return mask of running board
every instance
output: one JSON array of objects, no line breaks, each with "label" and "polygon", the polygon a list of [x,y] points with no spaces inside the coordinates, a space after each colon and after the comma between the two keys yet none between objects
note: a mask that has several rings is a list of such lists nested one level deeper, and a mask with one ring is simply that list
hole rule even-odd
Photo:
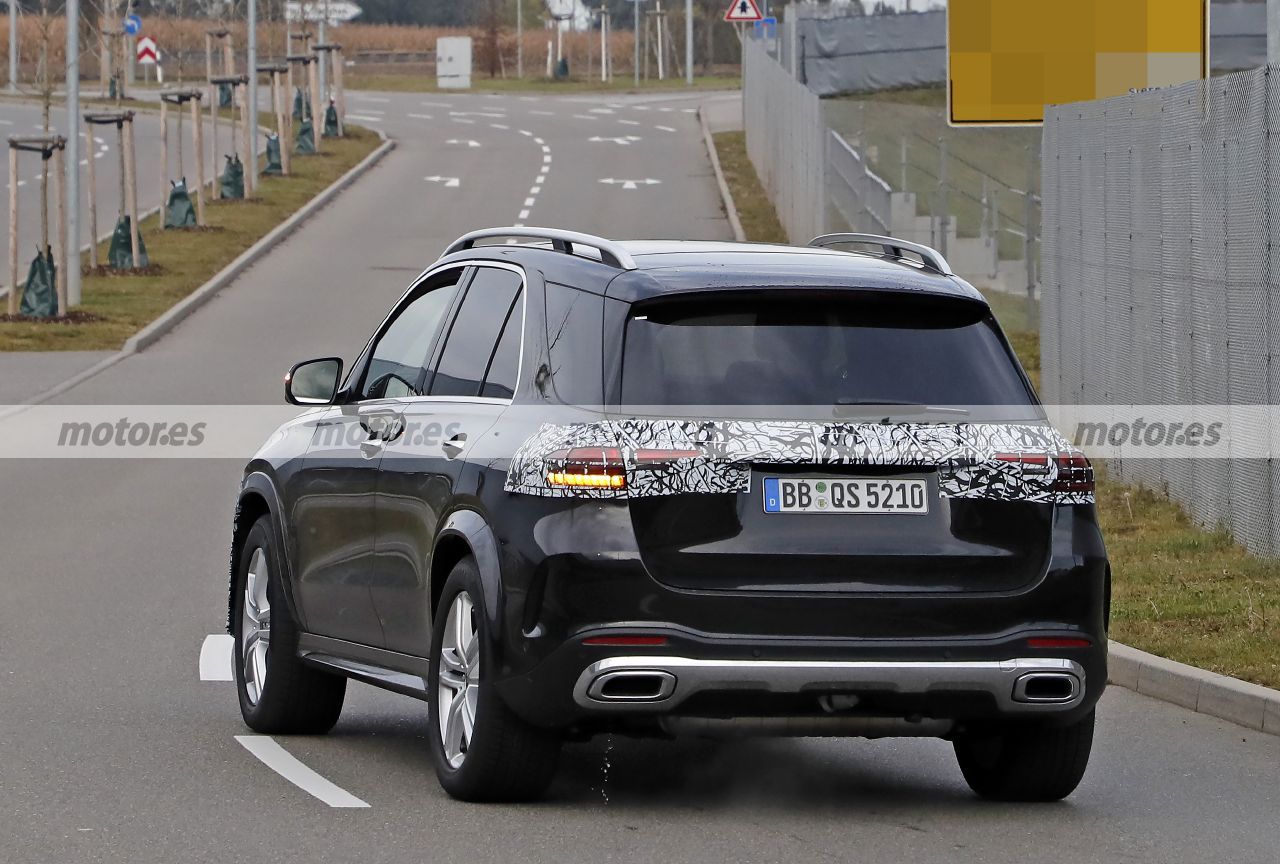
[{"label": "running board", "polygon": [[429,663],[425,659],[360,644],[305,633],[300,635],[298,655],[301,659],[314,666],[339,673],[384,689],[424,700],[428,698],[427,678]]}]

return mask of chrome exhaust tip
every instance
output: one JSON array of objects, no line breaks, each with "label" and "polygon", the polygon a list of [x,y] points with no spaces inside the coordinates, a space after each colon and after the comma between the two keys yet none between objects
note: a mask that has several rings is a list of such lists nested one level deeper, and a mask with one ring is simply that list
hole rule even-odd
[{"label": "chrome exhaust tip", "polygon": [[1079,678],[1070,672],[1034,672],[1023,675],[1015,681],[1012,697],[1016,702],[1039,704],[1058,704],[1071,702],[1079,697],[1082,689],[1082,684]]},{"label": "chrome exhaust tip", "polygon": [[612,703],[659,702],[669,698],[674,692],[677,678],[669,672],[661,670],[639,670],[623,669],[603,673],[593,679],[587,689],[587,695],[593,700]]}]

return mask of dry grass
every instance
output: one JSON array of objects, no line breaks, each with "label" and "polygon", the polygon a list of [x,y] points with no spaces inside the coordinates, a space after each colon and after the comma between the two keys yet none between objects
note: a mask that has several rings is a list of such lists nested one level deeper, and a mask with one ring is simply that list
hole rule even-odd
[{"label": "dry grass", "polygon": [[[1224,531],[1197,527],[1177,504],[1155,492],[1108,480],[1104,466],[1098,466],[1098,510],[1113,570],[1112,637],[1158,655],[1267,686],[1280,687],[1280,561],[1252,557]],[[748,240],[775,241],[782,237],[772,205],[768,201],[744,152],[741,133],[724,133],[714,137]],[[1039,333],[1027,319],[1026,298],[993,292],[987,296],[1023,365],[1038,384],[1040,369]]]},{"label": "dry grass", "polygon": [[[348,125],[346,139],[325,139],[321,156],[294,157],[292,176],[261,179],[257,198],[246,201],[207,202],[206,216],[212,231],[162,230],[158,216],[142,221],[141,226],[150,259],[160,273],[156,275],[121,274],[117,275],[87,274],[82,281],[83,312],[95,316],[94,320],[69,324],[27,321],[0,323],[0,350],[108,350],[120,347],[125,340],[184,298],[376,148],[380,141],[374,133]],[[106,260],[106,245],[100,249],[100,260]]]}]

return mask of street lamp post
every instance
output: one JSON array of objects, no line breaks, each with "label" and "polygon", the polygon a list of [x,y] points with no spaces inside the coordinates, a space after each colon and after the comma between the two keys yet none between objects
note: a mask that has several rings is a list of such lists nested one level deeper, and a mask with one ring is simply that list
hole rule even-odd
[{"label": "street lamp post", "polygon": [[694,78],[693,64],[694,60],[693,45],[694,32],[693,21],[693,0],[686,0],[685,19],[685,51],[686,83],[692,86]]},{"label": "street lamp post", "polygon": [[[64,164],[65,180],[64,188],[67,238],[64,242],[67,260],[62,263],[65,268],[66,302],[68,307],[78,306],[81,302],[80,238],[79,221],[79,140],[80,134],[79,73],[79,31],[80,9],[79,0],[66,0],[66,139]],[[92,159],[92,148],[88,146],[87,151]],[[10,6],[16,5],[16,0],[11,0]],[[66,315],[66,309],[58,311]]]},{"label": "street lamp post", "polygon": [[517,79],[524,79],[523,24],[523,19],[522,0],[517,0],[516,8],[517,12]]},{"label": "street lamp post", "polygon": [[8,4],[9,14],[9,67],[8,88],[9,92],[16,92],[17,88],[18,68],[18,39],[17,35],[18,23],[18,0],[9,0]]},{"label": "street lamp post", "polygon": [[640,4],[641,0],[633,0],[634,20],[633,28],[634,40],[633,63],[634,67],[634,85],[639,88],[640,80]]},{"label": "street lamp post", "polygon": [[258,138],[258,82],[257,59],[257,19],[256,0],[247,0],[247,91],[246,95],[249,139],[245,168],[246,178],[246,192],[252,192],[258,183],[256,150]]}]

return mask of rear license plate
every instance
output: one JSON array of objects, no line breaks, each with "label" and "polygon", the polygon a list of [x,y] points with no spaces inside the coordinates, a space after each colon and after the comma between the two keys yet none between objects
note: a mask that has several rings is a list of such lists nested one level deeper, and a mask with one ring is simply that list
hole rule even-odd
[{"label": "rear license plate", "polygon": [[842,513],[865,514],[924,514],[928,512],[927,482],[921,479],[849,479],[785,478],[764,478],[764,509],[766,513]]}]

